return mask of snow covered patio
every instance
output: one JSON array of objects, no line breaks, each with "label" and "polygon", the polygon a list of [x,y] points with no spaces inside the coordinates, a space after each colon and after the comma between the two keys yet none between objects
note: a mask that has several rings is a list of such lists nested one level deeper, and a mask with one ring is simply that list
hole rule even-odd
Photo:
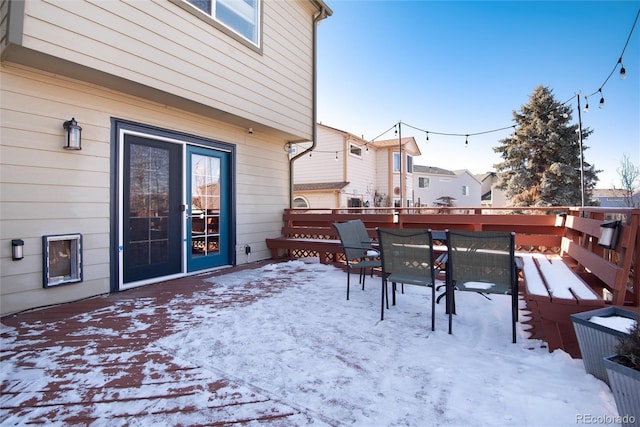
[{"label": "snow covered patio", "polygon": [[[593,424],[619,425],[615,403],[607,384],[585,373],[582,362],[561,351],[549,354],[543,342],[527,339],[526,324],[519,323],[518,344],[511,344],[510,297],[492,295],[490,301],[474,293],[457,293],[453,335],[448,335],[444,303],[436,307],[436,332],[430,331],[429,290],[405,285],[405,292],[380,322],[380,279],[368,278],[364,293],[357,285],[357,275],[352,276],[351,300],[345,300],[346,274],[333,266],[298,260],[284,263],[259,263],[250,268],[191,277],[2,318],[1,338],[1,390],[0,425],[20,425],[28,423],[114,425],[267,425],[450,426],[478,425],[557,426]],[[520,311],[521,321],[528,312]]]}]

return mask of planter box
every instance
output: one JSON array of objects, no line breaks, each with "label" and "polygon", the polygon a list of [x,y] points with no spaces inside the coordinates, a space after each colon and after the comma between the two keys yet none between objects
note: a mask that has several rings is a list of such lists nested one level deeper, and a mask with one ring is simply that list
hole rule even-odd
[{"label": "planter box", "polygon": [[610,384],[618,410],[619,420],[624,427],[640,427],[640,371],[628,367],[620,364],[615,361],[619,356],[617,355],[613,355],[603,358],[604,365],[609,378]]},{"label": "planter box", "polygon": [[615,346],[617,345],[619,337],[624,336],[626,333],[589,321],[590,318],[595,316],[602,317],[620,316],[636,320],[636,312],[634,311],[612,306],[594,310],[571,314],[571,318],[578,342],[586,372],[592,375],[610,385],[606,371],[604,367],[603,358],[615,353]]}]

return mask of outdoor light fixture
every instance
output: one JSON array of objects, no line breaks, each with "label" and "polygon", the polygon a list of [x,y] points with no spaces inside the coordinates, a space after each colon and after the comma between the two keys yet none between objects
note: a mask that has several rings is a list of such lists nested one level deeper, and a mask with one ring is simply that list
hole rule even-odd
[{"label": "outdoor light fixture", "polygon": [[567,215],[567,213],[556,214],[555,227],[562,228],[565,226]]},{"label": "outdoor light fixture", "polygon": [[626,70],[622,62],[622,57],[620,57],[618,61],[618,62],[621,66],[621,68],[619,74],[620,79],[622,80],[626,79]]},{"label": "outdoor light fixture", "polygon": [[[586,104],[583,111],[586,113],[588,113],[589,107],[588,101],[588,97],[586,95],[585,98]],[[579,103],[579,98],[578,101]]]},{"label": "outdoor light fixture", "polygon": [[64,148],[68,150],[81,150],[81,133],[82,129],[77,123],[73,117],[71,120],[64,122],[63,127],[65,130],[65,143]]},{"label": "outdoor light fixture", "polygon": [[600,224],[600,236],[598,241],[598,245],[603,247],[609,249],[615,250],[619,239],[621,224],[621,220],[612,220]]},{"label": "outdoor light fixture", "polygon": [[600,95],[601,93],[601,98],[599,102],[599,108],[602,109],[604,108],[604,102],[605,104],[604,98],[602,94],[602,90],[600,89],[599,88]]},{"label": "outdoor light fixture", "polygon": [[24,241],[20,239],[15,239],[11,241],[12,247],[12,260],[20,260],[24,258],[23,253],[23,251]]},{"label": "outdoor light fixture", "polygon": [[399,224],[399,212],[395,211],[393,213],[393,223],[395,224]]}]

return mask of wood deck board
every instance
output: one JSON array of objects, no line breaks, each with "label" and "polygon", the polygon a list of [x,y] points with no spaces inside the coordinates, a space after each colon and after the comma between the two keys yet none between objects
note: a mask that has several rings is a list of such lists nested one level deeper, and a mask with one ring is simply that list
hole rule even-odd
[{"label": "wood deck board", "polygon": [[[318,420],[295,406],[268,395],[265,391],[226,377],[223,373],[177,359],[157,346],[156,341],[195,324],[190,315],[195,301],[206,302],[207,309],[215,311],[216,307],[243,306],[262,296],[248,297],[241,289],[207,298],[206,294],[211,285],[203,281],[220,272],[205,276],[190,277],[143,287],[128,291],[18,314],[2,318],[3,347],[0,356],[3,372],[0,388],[0,425],[43,424],[86,425],[96,422],[102,425],[187,425],[203,419],[203,425],[240,425],[252,422],[273,422],[280,425],[298,425]],[[143,306],[150,308],[147,314],[135,317],[120,316],[112,309],[116,304],[119,310]],[[275,281],[267,286],[256,284],[264,296],[279,292],[288,284]],[[180,324],[170,323],[177,318],[181,319]],[[46,366],[37,365],[46,359]]]}]

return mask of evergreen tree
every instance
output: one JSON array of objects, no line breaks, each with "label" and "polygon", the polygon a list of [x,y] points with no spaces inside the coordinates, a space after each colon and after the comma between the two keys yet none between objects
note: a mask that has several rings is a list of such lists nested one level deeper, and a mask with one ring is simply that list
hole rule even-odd
[{"label": "evergreen tree", "polygon": [[[578,124],[569,125],[572,119],[572,108],[564,105],[555,100],[551,90],[543,86],[539,86],[533,92],[528,103],[522,106],[520,112],[514,111],[513,116],[517,126],[516,130],[507,138],[500,140],[501,145],[494,147],[494,151],[501,154],[504,161],[495,165],[499,180],[496,188],[503,189],[514,206],[577,206],[581,205],[580,148],[578,129]],[[591,193],[598,179],[596,169],[584,160],[585,201],[590,200]],[[586,149],[584,142],[593,131],[583,128],[583,150]]]}]

